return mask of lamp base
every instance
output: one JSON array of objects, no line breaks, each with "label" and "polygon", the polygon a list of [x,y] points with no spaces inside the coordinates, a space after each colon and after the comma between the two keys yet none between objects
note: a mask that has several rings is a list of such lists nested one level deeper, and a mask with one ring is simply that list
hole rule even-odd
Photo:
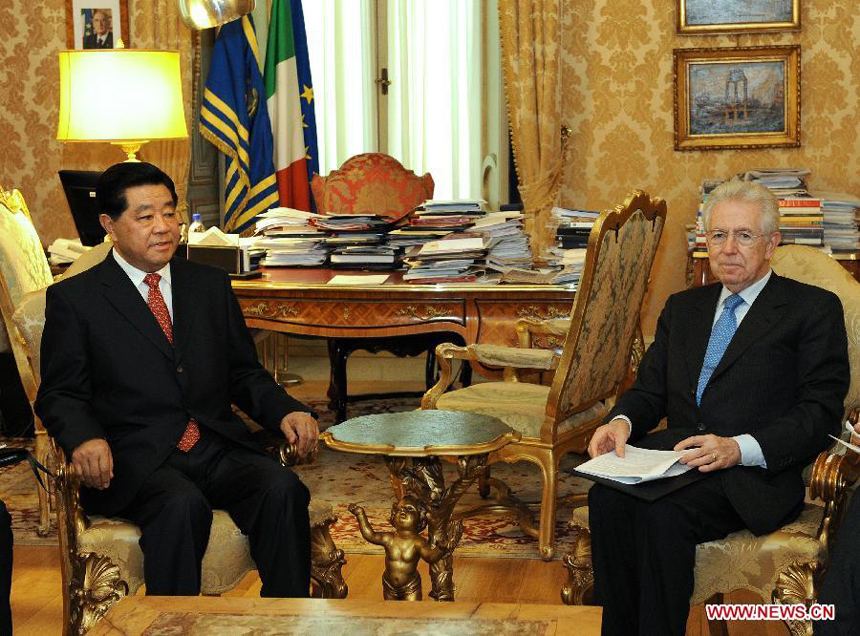
[{"label": "lamp base", "polygon": [[147,143],[149,140],[131,140],[133,141],[111,142],[114,145],[118,145],[127,154],[126,162],[141,162],[136,156],[143,144]]}]

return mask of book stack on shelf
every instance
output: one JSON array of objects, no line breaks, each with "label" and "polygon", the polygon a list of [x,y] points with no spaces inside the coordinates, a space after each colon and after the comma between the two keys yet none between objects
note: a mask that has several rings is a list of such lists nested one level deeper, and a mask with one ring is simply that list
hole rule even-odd
[{"label": "book stack on shelf", "polygon": [[824,241],[834,254],[860,252],[860,198],[845,194],[829,192],[815,192],[816,197],[821,201],[821,209],[824,220],[823,227]]},{"label": "book stack on shelf", "polygon": [[781,198],[779,202],[780,220],[779,230],[781,234],[781,244],[801,244],[821,248],[824,244],[824,218],[822,214],[821,200],[808,197],[790,197]]}]

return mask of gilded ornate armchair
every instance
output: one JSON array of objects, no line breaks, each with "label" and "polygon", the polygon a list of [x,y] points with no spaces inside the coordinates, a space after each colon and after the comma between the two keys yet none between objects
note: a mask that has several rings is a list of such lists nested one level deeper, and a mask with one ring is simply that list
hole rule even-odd
[{"label": "gilded ornate armchair", "polygon": [[[0,352],[12,351],[23,386],[31,407],[34,401],[38,384],[32,373],[24,343],[12,319],[13,315],[20,305],[22,297],[29,292],[50,285],[53,279],[43,248],[35,229],[22,194],[17,190],[7,191],[0,187],[0,310],[5,328],[0,328]],[[39,419],[35,415],[35,453],[37,460],[45,464],[49,454],[47,435]],[[39,522],[38,533],[43,536],[48,532],[50,524],[48,496],[46,492],[37,486],[39,502]]]},{"label": "gilded ornate armchair", "polygon": [[[798,518],[772,534],[758,537],[747,531],[734,532],[724,539],[700,544],[696,554],[695,585],[691,605],[707,602],[721,602],[724,595],[734,590],[745,589],[755,592],[764,602],[787,603],[812,603],[817,597],[817,584],[827,565],[829,552],[837,534],[841,511],[851,486],[860,475],[860,458],[854,452],[845,454],[836,447],[820,454],[805,473],[808,489],[806,505]],[[846,417],[856,424],[860,407],[860,285],[835,261],[820,251],[808,246],[779,246],[771,262],[775,273],[834,291],[842,300],[849,343],[851,383],[845,402]],[[569,604],[581,604],[590,597],[593,580],[587,508],[575,509],[570,525],[577,535],[573,551],[562,558],[570,576],[562,589],[562,600]],[[793,634],[812,634],[811,623],[793,622],[787,625]]]},{"label": "gilded ornate armchair", "polygon": [[[342,166],[325,177],[314,175],[310,185],[318,211],[323,214],[346,213],[362,213],[379,214],[396,222],[433,195],[435,184],[429,172],[420,177],[392,157],[381,153],[366,153],[350,157]],[[332,338],[328,340],[331,375],[329,396],[338,421],[346,419],[347,391],[346,363],[349,354],[361,349],[373,352],[390,351],[399,356],[412,356],[427,352],[425,375],[427,388],[433,384],[435,369],[432,353],[434,347],[446,338],[441,334],[428,334],[423,336],[376,338]],[[397,394],[352,396],[352,400],[377,397],[390,397]]]},{"label": "gilded ornate armchair", "polygon": [[[64,634],[82,634],[92,627],[117,600],[126,595],[135,593],[143,583],[143,556],[138,543],[140,530],[128,521],[117,518],[87,517],[79,504],[78,481],[58,448],[50,442],[48,452],[57,475],[54,492],[60,548],[64,607]],[[233,588],[255,565],[251,559],[247,537],[240,532],[226,512],[216,510],[202,570],[202,592],[213,596]],[[330,504],[314,499],[312,494],[310,509],[313,595],[329,598],[344,598],[348,590],[341,573],[344,556],[331,539],[329,528],[336,520]],[[40,343],[45,320],[45,287],[23,296],[13,318],[24,352],[26,371],[32,379],[34,392],[40,381],[39,366]],[[88,258],[65,275],[73,275],[99,262],[109,252],[110,244],[93,248]],[[295,464],[295,449],[285,443],[275,451],[283,465]]]},{"label": "gilded ornate armchair", "polygon": [[[587,256],[569,320],[519,321],[520,348],[476,344],[463,347],[443,343],[435,349],[442,377],[423,399],[421,408],[475,412],[495,416],[522,434],[522,439],[499,450],[489,461],[530,461],[542,468],[543,486],[538,537],[541,556],[548,561],[552,557],[559,459],[569,451],[583,452],[593,431],[600,423],[628,375],[634,342],[640,332],[639,317],[651,267],[665,221],[666,203],[637,190],[613,210],[604,211],[596,221],[590,235]],[[505,382],[482,383],[446,393],[452,379],[451,359],[479,362],[487,366],[505,367]],[[519,381],[517,371],[523,369],[555,372],[550,386]],[[564,343],[559,351],[531,348],[531,334]],[[481,484],[483,496],[487,493],[485,478]]]}]

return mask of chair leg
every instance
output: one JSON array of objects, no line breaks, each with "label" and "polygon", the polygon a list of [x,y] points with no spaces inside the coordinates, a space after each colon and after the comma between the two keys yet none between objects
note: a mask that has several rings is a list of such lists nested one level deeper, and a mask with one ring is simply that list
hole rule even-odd
[{"label": "chair leg", "polygon": [[[49,493],[36,483],[39,511],[39,524],[37,530],[37,535],[43,537],[49,534],[51,527],[51,510]],[[50,451],[50,444],[46,431],[38,425],[35,432],[35,457],[37,461],[51,469],[49,465]],[[45,486],[52,489],[52,484],[51,480],[45,480]]]},{"label": "chair leg", "polygon": [[592,601],[594,576],[592,563],[591,550],[590,531],[569,521],[569,526],[575,537],[572,551],[564,555],[562,562],[564,566],[568,571],[568,578],[561,590],[561,598],[563,603],[570,605],[583,605]]},{"label": "chair leg", "polygon": [[543,488],[540,514],[539,537],[539,549],[542,559],[546,561],[552,560],[554,551],[556,502],[558,475],[558,461],[555,453],[550,451],[541,456],[540,464],[543,480]]},{"label": "chair leg", "polygon": [[67,585],[69,614],[66,634],[84,634],[92,628],[118,600],[127,595],[129,591],[127,583],[122,579],[120,569],[108,558],[92,553],[74,555],[71,565],[71,579]]},{"label": "chair leg", "polygon": [[346,598],[349,589],[343,578],[341,568],[346,562],[343,551],[337,548],[330,535],[329,528],[336,519],[326,519],[322,524],[311,526],[311,564],[312,596],[320,598],[334,598],[339,599]]}]

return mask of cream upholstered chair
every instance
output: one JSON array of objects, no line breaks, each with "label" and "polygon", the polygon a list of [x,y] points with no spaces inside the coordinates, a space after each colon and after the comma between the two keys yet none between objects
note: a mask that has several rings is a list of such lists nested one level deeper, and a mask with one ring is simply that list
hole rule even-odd
[{"label": "cream upholstered chair", "polygon": [[[78,481],[58,448],[52,442],[49,449],[57,475],[55,493],[64,595],[64,634],[80,634],[89,630],[120,597],[136,592],[143,583],[143,556],[138,543],[140,536],[139,528],[124,519],[86,516],[79,503]],[[241,533],[227,513],[216,509],[202,571],[202,592],[211,596],[232,589],[254,567],[247,538]],[[329,528],[336,520],[330,504],[314,498],[313,493],[310,508],[313,595],[331,598],[345,598],[348,590],[341,573],[344,556],[331,539]],[[13,318],[25,350],[27,370],[36,388],[39,383],[39,352],[45,317],[46,287],[24,295]],[[74,275],[102,261],[112,245],[105,243],[86,253],[64,275]],[[285,443],[279,450],[279,460],[286,465],[294,463],[296,450]]]},{"label": "cream upholstered chair", "polygon": [[[807,501],[799,517],[772,534],[757,537],[746,530],[733,533],[724,539],[700,544],[696,553],[695,586],[690,605],[721,601],[724,594],[741,588],[755,592],[766,602],[789,603],[808,603],[815,600],[818,580],[826,568],[829,551],[835,540],[842,506],[846,503],[849,488],[860,475],[860,458],[854,453],[843,454],[837,447],[820,454],[805,473],[808,487]],[[845,402],[846,416],[856,423],[860,406],[860,285],[833,259],[813,247],[779,246],[772,260],[772,267],[777,274],[827,289],[837,294],[842,301],[848,337],[851,383]],[[563,602],[579,604],[589,597],[593,580],[587,507],[575,510],[571,524],[577,536],[573,552],[563,557],[570,576],[562,591]],[[811,634],[811,624],[794,623],[788,625],[794,634]]]},{"label": "cream upholstered chair", "polygon": [[[31,372],[23,342],[12,320],[12,315],[19,307],[23,296],[29,292],[49,285],[52,281],[51,271],[22,194],[17,190],[8,191],[0,187],[0,310],[5,328],[0,328],[0,352],[12,350],[26,395],[32,407],[38,385]],[[39,419],[35,415],[35,453],[37,460],[45,464],[49,455],[47,435]],[[38,533],[43,536],[49,531],[50,523],[48,494],[36,485],[39,502],[39,522]]]},{"label": "cream upholstered chair", "polygon": [[[639,314],[666,214],[666,203],[637,190],[623,204],[600,214],[591,231],[586,259],[569,320],[539,321],[519,320],[520,348],[476,344],[463,347],[443,343],[435,349],[441,369],[440,381],[423,397],[422,408],[474,412],[497,417],[522,434],[521,441],[507,445],[491,457],[490,461],[530,461],[542,468],[543,486],[538,537],[541,557],[552,558],[559,459],[569,451],[582,452],[629,374],[634,339],[640,334]],[[451,360],[455,358],[505,368],[506,382],[482,383],[445,393],[451,382]],[[516,369],[554,371],[551,387],[519,381]],[[560,354],[555,351],[529,348],[531,333],[548,335],[564,343]]]}]

